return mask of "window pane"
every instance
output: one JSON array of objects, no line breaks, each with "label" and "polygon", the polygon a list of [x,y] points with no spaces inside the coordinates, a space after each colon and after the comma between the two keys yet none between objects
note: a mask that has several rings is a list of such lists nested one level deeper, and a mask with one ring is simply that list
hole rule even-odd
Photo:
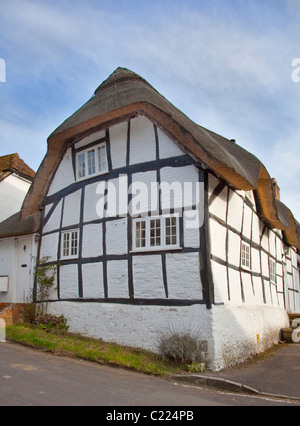
[{"label": "window pane", "polygon": [[150,221],[150,246],[159,246],[161,245],[160,230],[160,219],[155,219]]},{"label": "window pane", "polygon": [[242,243],[242,250],[241,254],[242,258],[241,259],[242,266],[244,266],[248,268],[250,268],[250,246],[246,245],[247,244]]},{"label": "window pane", "polygon": [[76,256],[77,255],[78,243],[78,233],[79,232],[75,231],[70,234],[72,234],[71,245],[71,254],[72,256]]},{"label": "window pane", "polygon": [[136,246],[137,248],[146,246],[146,222],[144,221],[138,221],[140,222],[136,222]]},{"label": "window pane", "polygon": [[175,217],[171,217],[173,218],[166,218],[165,221],[165,225],[166,241],[166,245],[176,245],[177,243],[177,218]]},{"label": "window pane", "polygon": [[99,171],[106,171],[107,169],[106,152],[106,146],[104,145],[98,148],[98,159]]},{"label": "window pane", "polygon": [[96,170],[95,165],[95,150],[92,150],[88,151],[88,174],[90,175],[95,174]]},{"label": "window pane", "polygon": [[85,177],[85,156],[83,152],[82,154],[78,154],[78,177],[80,178]]},{"label": "window pane", "polygon": [[63,255],[64,257],[69,256],[69,233],[67,233],[63,235]]}]

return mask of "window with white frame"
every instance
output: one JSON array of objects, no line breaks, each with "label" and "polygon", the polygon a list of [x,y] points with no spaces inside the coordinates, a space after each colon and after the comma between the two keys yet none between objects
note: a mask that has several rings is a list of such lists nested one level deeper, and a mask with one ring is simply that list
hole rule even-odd
[{"label": "window with white frame", "polygon": [[61,258],[64,259],[70,258],[74,258],[78,257],[79,234],[79,230],[70,230],[72,231],[63,232],[62,235],[61,254]]},{"label": "window with white frame", "polygon": [[148,251],[162,249],[160,250],[175,249],[180,247],[179,234],[179,216],[172,215],[172,216],[149,217],[145,218],[138,218],[133,220],[133,251],[141,251],[145,250]]},{"label": "window with white frame", "polygon": [[276,283],[276,263],[273,259],[269,259],[269,274],[271,283],[277,284]]},{"label": "window with white frame", "polygon": [[247,269],[250,269],[251,265],[250,252],[250,246],[248,243],[242,242],[241,249],[241,266]]},{"label": "window with white frame", "polygon": [[95,146],[79,151],[76,155],[76,172],[77,180],[85,179],[85,178],[104,173],[108,171],[107,153],[106,148],[106,143],[104,142]]}]

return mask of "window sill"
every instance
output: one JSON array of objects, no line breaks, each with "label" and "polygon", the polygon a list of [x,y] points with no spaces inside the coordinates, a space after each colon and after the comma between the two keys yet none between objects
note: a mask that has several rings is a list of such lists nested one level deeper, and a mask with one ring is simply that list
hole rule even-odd
[{"label": "window sill", "polygon": [[74,182],[80,182],[91,179],[107,174],[111,171],[109,170],[107,170],[105,171],[90,175],[80,178],[76,178],[76,181]]},{"label": "window sill", "polygon": [[182,247],[177,247],[179,246],[173,247],[175,246],[170,246],[168,247],[160,247],[144,248],[146,247],[141,248],[137,248],[130,251],[129,253],[133,254],[140,253],[152,253],[154,252],[159,253],[167,251],[181,251],[182,249]]}]

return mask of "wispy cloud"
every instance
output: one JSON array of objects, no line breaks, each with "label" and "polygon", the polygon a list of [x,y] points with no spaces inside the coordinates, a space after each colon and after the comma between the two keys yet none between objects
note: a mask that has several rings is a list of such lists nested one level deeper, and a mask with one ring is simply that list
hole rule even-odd
[{"label": "wispy cloud", "polygon": [[[0,111],[2,119],[0,130],[0,144],[4,142],[14,151],[20,151],[31,166],[34,157],[34,167],[40,162],[46,148],[46,138],[55,128],[91,96],[96,87],[118,66],[126,66],[139,73],[172,102],[196,122],[227,137],[237,139],[238,143],[258,156],[272,175],[276,177],[296,217],[300,218],[300,210],[295,195],[299,198],[300,171],[296,160],[299,156],[300,123],[299,116],[300,84],[292,83],[292,59],[300,56],[299,46],[300,32],[299,24],[300,4],[298,0],[248,1],[241,0],[179,1],[95,1],[66,0],[56,1],[11,0],[0,4],[0,23],[2,35],[0,54],[7,61],[7,84],[0,87]],[[28,152],[28,146],[44,148],[34,149],[37,155]],[[26,152],[20,139],[28,139]],[[0,155],[5,150],[0,146]]]}]

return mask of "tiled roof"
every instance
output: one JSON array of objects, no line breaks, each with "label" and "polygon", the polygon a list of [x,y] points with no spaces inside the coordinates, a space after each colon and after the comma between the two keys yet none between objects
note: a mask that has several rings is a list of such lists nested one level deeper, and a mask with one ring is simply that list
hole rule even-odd
[{"label": "tiled roof", "polygon": [[35,172],[21,159],[17,153],[12,154],[3,156],[0,157],[0,173],[7,172],[7,171],[11,172],[15,172],[32,179],[35,177]]}]

